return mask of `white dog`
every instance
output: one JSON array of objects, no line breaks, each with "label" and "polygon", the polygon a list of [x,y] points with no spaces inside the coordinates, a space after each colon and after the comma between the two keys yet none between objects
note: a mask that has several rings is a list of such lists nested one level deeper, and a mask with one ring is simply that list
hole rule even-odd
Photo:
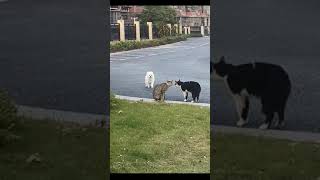
[{"label": "white dog", "polygon": [[149,88],[153,88],[155,79],[154,73],[152,71],[148,71],[145,76],[145,87]]}]

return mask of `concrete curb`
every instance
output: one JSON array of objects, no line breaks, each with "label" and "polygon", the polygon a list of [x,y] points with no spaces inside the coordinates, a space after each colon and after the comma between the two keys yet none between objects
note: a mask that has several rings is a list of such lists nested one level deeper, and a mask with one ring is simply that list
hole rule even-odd
[{"label": "concrete curb", "polygon": [[[48,109],[26,106],[18,105],[18,116],[28,117],[37,120],[44,120],[48,119],[58,121],[73,122],[82,125],[97,126],[101,126],[105,120],[108,128],[109,126],[109,116],[105,115],[97,114],[83,113],[67,111]],[[299,142],[320,143],[320,133],[290,131],[280,130],[275,130],[271,129],[269,130],[264,130],[249,128],[241,128],[228,126],[216,125],[211,125],[211,129],[214,135],[215,132],[229,134],[238,134],[250,136],[261,137],[265,137],[286,140],[294,141]],[[141,101],[153,103],[156,102],[152,99],[123,96],[116,95],[116,98],[128,100],[133,101]],[[210,104],[200,103],[189,103],[177,101],[166,101],[166,103],[182,104],[189,105],[193,105],[206,107],[210,107]]]},{"label": "concrete curb", "polygon": [[[160,47],[165,47],[163,46],[171,45],[177,43],[184,42],[182,41],[177,41],[179,42],[170,43],[162,45],[155,46],[142,48],[129,50],[125,51],[122,51],[110,53],[110,55],[114,55],[121,54],[129,52],[134,52],[138,51],[142,49],[156,49]],[[191,37],[190,37],[188,38],[193,38]]]},{"label": "concrete curb", "polygon": [[242,128],[227,126],[215,125],[211,125],[211,129],[214,135],[215,132],[229,134],[238,134],[250,136],[263,137],[273,138],[278,139],[294,141],[299,142],[320,143],[320,133],[305,132],[301,132],[280,130],[275,130],[271,129],[269,130],[264,130],[248,128]]},{"label": "concrete curb", "polygon": [[[115,98],[120,99],[132,101],[141,101],[150,103],[154,103],[157,102],[153,99],[147,98],[131,97],[129,96],[115,95]],[[195,103],[179,101],[173,101],[165,100],[165,103],[173,104],[177,104],[190,105],[204,107],[210,107],[210,104],[206,103]]]},{"label": "concrete curb", "polygon": [[166,45],[170,45],[181,42],[182,41],[178,41],[178,42],[166,44],[157,46],[148,47],[135,49],[123,51],[115,52],[109,54],[111,55],[115,55],[127,53],[132,52],[140,51],[142,49],[156,49],[160,47],[165,47]]},{"label": "concrete curb", "polygon": [[109,122],[107,119],[107,115],[93,114],[87,113],[83,113],[67,111],[48,109],[19,105],[17,107],[18,111],[18,115],[21,116],[31,118],[37,120],[44,120],[48,119],[58,121],[71,122],[86,126],[88,125],[91,126],[104,126],[103,122],[107,122],[107,127],[109,126]]}]

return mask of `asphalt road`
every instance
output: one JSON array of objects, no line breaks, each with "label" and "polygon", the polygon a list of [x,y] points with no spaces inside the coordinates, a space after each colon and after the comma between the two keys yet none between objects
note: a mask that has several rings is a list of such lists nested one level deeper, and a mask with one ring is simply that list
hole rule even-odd
[{"label": "asphalt road", "polygon": [[106,53],[107,32],[106,27],[106,2],[101,0],[95,1],[74,0],[62,1],[37,0],[23,1],[9,0],[4,2],[0,2],[0,88],[8,90],[10,94],[18,104],[46,108],[79,112],[105,114],[107,109],[108,102],[107,98],[108,90],[108,74],[109,65]]},{"label": "asphalt road", "polygon": [[[320,14],[320,3],[314,0],[304,1],[293,0],[289,1],[265,0],[254,1],[246,0],[242,1],[232,0],[227,1],[219,0],[215,4],[214,33],[211,43],[211,47],[212,61],[216,61],[218,57],[224,55],[230,63],[237,64],[248,63],[254,61],[267,62],[281,65],[289,74],[293,86],[291,95],[289,98],[286,113],[286,130],[312,131],[320,132],[320,113],[319,109],[320,101],[320,28],[319,20]],[[216,81],[212,81],[211,91],[212,103],[212,124],[235,126],[237,119],[235,107],[232,99],[228,94],[223,83]],[[255,99],[251,106],[249,117],[250,123],[246,126],[256,128],[265,120],[260,116],[261,106]]]},{"label": "asphalt road", "polygon": [[[128,96],[148,98],[152,98],[152,89],[145,88],[144,83],[144,78],[147,71],[153,71],[155,75],[155,84],[161,83],[167,80],[196,81],[200,84],[202,89],[200,95],[199,102],[206,103],[210,103],[210,78],[209,80],[210,72],[209,66],[210,54],[210,37],[203,37],[201,38],[190,38],[186,41],[150,48],[141,49],[127,52],[114,53],[110,55],[110,85],[111,89],[115,94]],[[173,86],[168,89],[165,97],[169,100],[183,101],[183,96],[181,90]],[[189,101],[191,101],[191,97],[189,95]]]}]

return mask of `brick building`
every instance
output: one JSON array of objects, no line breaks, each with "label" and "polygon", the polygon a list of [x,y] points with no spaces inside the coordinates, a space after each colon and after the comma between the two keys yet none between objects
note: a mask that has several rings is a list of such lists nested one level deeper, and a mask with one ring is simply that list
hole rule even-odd
[{"label": "brick building", "polygon": [[[176,10],[177,16],[177,22],[178,22],[184,26],[205,26],[210,27],[210,6],[171,6],[172,8]],[[142,6],[111,6],[110,11],[110,23],[113,24],[117,23],[117,20],[122,19],[125,21],[125,24],[132,24],[135,17],[137,19],[137,15],[143,12],[144,7]]]},{"label": "brick building", "polygon": [[210,6],[171,6],[176,10],[177,16],[177,21],[183,26],[210,26]]},{"label": "brick building", "polygon": [[117,22],[117,20],[122,19],[124,20],[125,24],[133,24],[133,19],[137,17],[137,15],[143,12],[143,6],[111,6],[110,9],[110,23],[112,24],[116,24]]}]

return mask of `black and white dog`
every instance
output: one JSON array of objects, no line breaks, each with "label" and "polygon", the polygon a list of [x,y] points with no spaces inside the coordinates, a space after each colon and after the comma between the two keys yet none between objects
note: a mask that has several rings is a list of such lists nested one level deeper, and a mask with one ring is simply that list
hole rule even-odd
[{"label": "black and white dog", "polygon": [[199,98],[201,90],[201,87],[199,83],[197,82],[191,81],[183,82],[179,80],[174,82],[177,87],[180,87],[183,93],[184,97],[184,101],[186,102],[188,98],[188,93],[191,93],[192,95],[193,100],[190,102],[199,102]]},{"label": "black and white dog", "polygon": [[272,64],[258,62],[238,65],[227,64],[222,56],[219,62],[211,64],[210,70],[213,74],[213,79],[223,79],[227,87],[230,91],[235,101],[239,117],[239,121],[237,122],[237,126],[242,126],[248,122],[249,102],[249,96],[252,95],[259,98],[262,104],[262,112],[266,117],[265,122],[260,127],[260,129],[265,129],[270,128],[274,115],[277,112],[279,121],[275,124],[277,128],[284,126],[284,116],[286,103],[291,90],[291,83],[288,74],[281,66]]}]

